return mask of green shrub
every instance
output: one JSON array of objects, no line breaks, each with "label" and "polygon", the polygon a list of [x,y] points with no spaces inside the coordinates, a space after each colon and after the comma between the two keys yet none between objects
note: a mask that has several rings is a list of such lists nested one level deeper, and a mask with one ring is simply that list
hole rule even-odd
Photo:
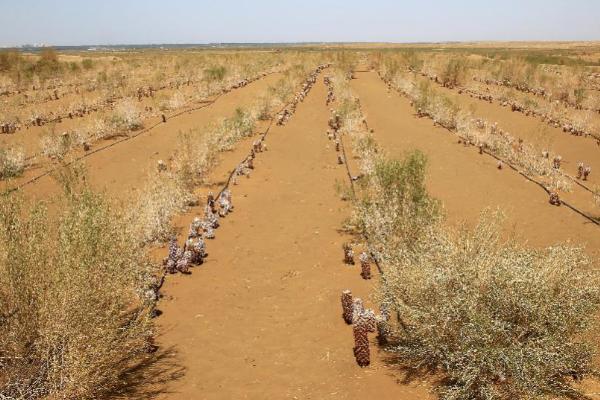
[{"label": "green shrub", "polygon": [[390,250],[398,248],[411,248],[429,227],[440,218],[441,208],[438,201],[429,196],[425,187],[426,157],[419,151],[414,151],[406,156],[404,160],[387,160],[381,157],[375,160],[372,172],[361,180],[361,190],[356,210],[356,223],[360,231],[369,239],[373,251],[381,260],[388,260],[397,255]]}]

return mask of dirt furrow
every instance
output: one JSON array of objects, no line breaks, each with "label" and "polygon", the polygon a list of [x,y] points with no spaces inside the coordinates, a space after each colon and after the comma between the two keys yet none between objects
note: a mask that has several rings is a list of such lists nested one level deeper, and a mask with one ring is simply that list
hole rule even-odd
[{"label": "dirt furrow", "polygon": [[545,246],[570,239],[576,243],[586,243],[590,252],[597,252],[600,247],[600,235],[596,226],[565,208],[549,206],[547,194],[508,168],[498,170],[496,161],[492,158],[478,153],[457,143],[456,137],[445,129],[433,126],[430,120],[416,118],[408,100],[394,92],[387,92],[386,86],[374,72],[356,74],[357,78],[350,83],[361,99],[362,107],[377,140],[390,155],[399,156],[413,149],[421,149],[429,158],[429,170],[427,183],[432,194],[442,200],[450,221],[457,222],[464,220],[473,224],[484,207],[503,208],[507,214],[507,227],[512,233],[536,246]]},{"label": "dirt furrow", "polygon": [[[280,74],[272,74],[241,88],[222,95],[216,102],[207,107],[180,115],[178,118],[168,119],[166,123],[162,124],[151,130],[130,140],[122,142],[105,150],[92,154],[84,159],[83,164],[87,167],[90,183],[96,188],[105,190],[110,194],[122,198],[133,189],[138,189],[144,182],[150,168],[156,168],[157,161],[161,159],[166,160],[172,155],[178,145],[177,136],[180,132],[184,132],[196,128],[202,128],[220,118],[228,117],[238,107],[247,107],[253,105],[259,94],[265,92],[270,85],[280,78]],[[44,197],[57,192],[56,182],[49,176],[45,176],[31,185],[25,187],[24,191],[32,196]],[[38,168],[26,172],[21,180],[26,181],[44,172]]]},{"label": "dirt furrow", "polygon": [[[370,282],[361,280],[358,267],[349,267],[343,264],[342,243],[349,238],[339,233],[343,220],[349,213],[349,204],[342,202],[335,193],[334,182],[346,180],[344,165],[336,165],[336,153],[325,135],[329,113],[325,104],[326,88],[320,79],[289,123],[282,127],[273,127],[267,140],[269,150],[256,159],[253,175],[232,188],[235,211],[222,221],[215,240],[208,243],[208,262],[194,269],[191,276],[176,275],[168,278],[162,290],[165,297],[159,304],[159,344],[162,349],[175,349],[175,360],[185,369],[184,377],[169,383],[161,399],[234,399],[296,398],[300,399],[429,398],[428,390],[415,384],[401,386],[390,370],[377,356],[370,367],[361,370],[354,361],[352,331],[341,319],[340,292],[347,288],[367,300],[372,290]],[[240,154],[225,155],[222,164],[236,165]],[[195,214],[191,213],[179,218],[178,225],[186,228]],[[220,182],[226,177],[226,171],[222,169],[213,179]]]}]

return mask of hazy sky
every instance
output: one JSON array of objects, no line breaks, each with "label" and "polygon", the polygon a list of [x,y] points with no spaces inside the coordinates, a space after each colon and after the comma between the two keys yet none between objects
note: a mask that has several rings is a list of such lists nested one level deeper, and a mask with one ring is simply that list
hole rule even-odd
[{"label": "hazy sky", "polygon": [[397,0],[308,0],[296,1],[274,0],[214,0],[210,1],[172,0],[0,0],[0,46],[39,43],[58,45],[236,42],[357,41],[415,42],[420,41],[517,40],[600,40],[600,0]]}]

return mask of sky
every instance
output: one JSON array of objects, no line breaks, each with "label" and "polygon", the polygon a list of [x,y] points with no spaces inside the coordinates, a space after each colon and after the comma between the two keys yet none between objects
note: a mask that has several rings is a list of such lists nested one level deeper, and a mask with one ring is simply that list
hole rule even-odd
[{"label": "sky", "polygon": [[544,40],[553,41],[600,40],[600,0],[451,0],[303,0],[297,1],[275,0],[162,0],[0,0],[0,47],[28,44],[67,45],[245,42],[406,42]]}]

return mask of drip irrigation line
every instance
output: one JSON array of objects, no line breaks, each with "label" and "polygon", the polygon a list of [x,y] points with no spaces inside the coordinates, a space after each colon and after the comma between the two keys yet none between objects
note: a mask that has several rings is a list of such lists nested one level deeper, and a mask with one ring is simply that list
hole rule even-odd
[{"label": "drip irrigation line", "polygon": [[[541,188],[549,195],[551,194],[550,190],[542,183],[535,179],[529,176],[525,173],[509,162],[505,161],[488,151],[483,148],[483,153],[484,153],[505,164],[529,181],[535,184]],[[600,227],[600,221],[584,212],[578,209],[572,205],[561,199],[559,199],[560,203],[596,225]]]}]

